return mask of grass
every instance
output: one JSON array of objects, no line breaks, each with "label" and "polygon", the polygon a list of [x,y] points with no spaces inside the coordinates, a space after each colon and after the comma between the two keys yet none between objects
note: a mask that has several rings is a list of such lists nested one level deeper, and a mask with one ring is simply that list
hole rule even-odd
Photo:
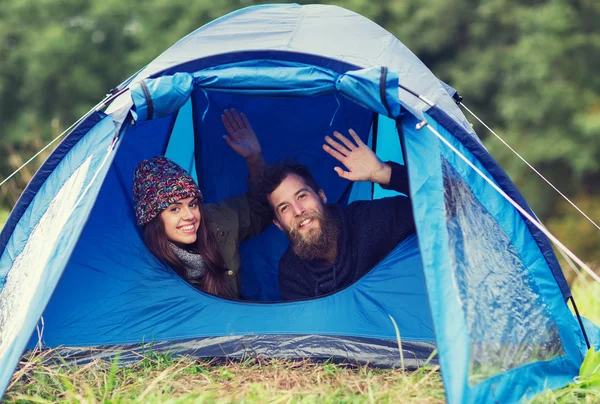
[{"label": "grass", "polygon": [[397,370],[380,370],[367,367],[345,367],[329,363],[315,364],[307,361],[299,362],[254,359],[246,361],[221,365],[182,358],[175,359],[165,355],[150,355],[134,366],[120,367],[101,361],[97,361],[81,367],[50,367],[43,364],[43,357],[39,354],[23,361],[24,367],[16,373],[12,380],[12,384],[4,398],[5,403],[103,402],[118,403],[138,402],[151,403],[313,403],[400,403],[405,402],[444,403],[445,397],[438,367],[425,367],[415,372],[407,373]]}]

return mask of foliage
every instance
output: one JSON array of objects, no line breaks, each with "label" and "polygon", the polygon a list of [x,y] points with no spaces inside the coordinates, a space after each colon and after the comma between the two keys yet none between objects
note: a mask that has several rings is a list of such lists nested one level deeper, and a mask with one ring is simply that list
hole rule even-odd
[{"label": "foliage", "polygon": [[600,303],[600,284],[592,280],[588,277],[583,276],[576,279],[571,286],[571,290],[579,311],[582,316],[590,320],[596,324],[600,325]]},{"label": "foliage", "polygon": [[1,230],[5,223],[8,218],[9,213],[7,210],[0,208],[0,228]]},{"label": "foliage", "polygon": [[[576,210],[566,202],[557,203],[552,216],[546,223],[556,237],[564,242],[577,256],[585,258],[593,266],[599,267],[600,263],[600,231],[595,227],[581,214],[572,214]],[[572,201],[584,212],[598,224],[600,225],[600,195],[592,195],[583,191]]]},{"label": "foliage", "polygon": [[[600,67],[600,35],[595,21],[600,17],[600,3],[591,1],[530,1],[494,0],[470,2],[460,0],[427,2],[427,7],[419,7],[419,0],[394,2],[397,19],[405,23],[397,25],[396,33],[438,76],[459,90],[468,105],[555,184],[569,195],[597,192],[594,185],[598,179],[600,155],[600,80],[592,73]],[[541,217],[547,217],[555,208],[557,195],[494,138],[485,140],[488,148],[514,180]],[[480,136],[486,137],[485,128],[475,125]]]},{"label": "foliage", "polygon": [[597,403],[600,399],[600,352],[596,352],[592,347],[588,352],[580,368],[580,373],[575,379],[574,383],[570,383],[567,387],[553,392],[548,391],[532,400],[532,403],[545,403],[549,402],[562,403]]},{"label": "foliage", "polygon": [[588,352],[580,368],[580,373],[576,381],[576,384],[582,387],[596,389],[600,391],[600,351],[596,353],[592,346]]},{"label": "foliage", "polygon": [[[134,0],[127,2],[108,0],[98,2],[79,0],[0,0],[0,110],[0,181],[7,176],[51,140],[55,138],[104,98],[106,94],[136,72],[179,39],[202,25],[235,9],[252,4],[244,1],[226,0],[217,2],[205,0],[191,2],[182,0]],[[46,155],[32,163],[27,172],[16,177],[0,189],[0,206],[11,207]]]}]

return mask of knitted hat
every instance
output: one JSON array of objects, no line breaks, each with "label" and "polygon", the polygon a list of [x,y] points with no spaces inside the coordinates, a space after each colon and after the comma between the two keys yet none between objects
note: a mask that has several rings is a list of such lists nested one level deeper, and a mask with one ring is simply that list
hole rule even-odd
[{"label": "knitted hat", "polygon": [[135,169],[133,179],[133,202],[138,225],[143,226],[148,223],[170,205],[182,199],[196,197],[202,200],[202,195],[190,174],[178,165],[166,157],[155,156],[148,160],[142,160]]}]

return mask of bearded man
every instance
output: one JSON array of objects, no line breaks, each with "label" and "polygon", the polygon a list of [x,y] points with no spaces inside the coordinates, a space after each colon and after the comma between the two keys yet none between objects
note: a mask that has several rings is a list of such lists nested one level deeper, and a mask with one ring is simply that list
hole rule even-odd
[{"label": "bearded man", "polygon": [[[274,212],[274,224],[286,233],[290,241],[290,245],[279,262],[279,287],[283,300],[297,300],[325,295],[347,287],[362,277],[392,250],[397,244],[416,231],[409,197],[399,196],[369,201],[356,201],[346,206],[327,204],[327,198],[306,167],[298,164],[282,163],[269,167],[264,171],[263,186],[265,195]],[[405,167],[393,162],[383,163],[367,145],[350,129],[354,143],[338,132],[334,132],[337,141],[327,135],[323,149],[346,166],[347,171],[339,167],[333,168],[339,176],[351,181],[368,181],[379,184],[385,188],[408,194],[408,175]]]}]

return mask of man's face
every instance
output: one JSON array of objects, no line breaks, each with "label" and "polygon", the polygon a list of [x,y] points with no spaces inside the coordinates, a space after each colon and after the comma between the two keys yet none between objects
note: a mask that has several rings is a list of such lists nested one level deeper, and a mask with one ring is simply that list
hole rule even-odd
[{"label": "man's face", "polygon": [[306,261],[318,259],[333,259],[332,254],[337,254],[337,246],[339,231],[339,227],[336,219],[329,208],[325,205],[327,200],[323,190],[316,192],[304,182],[302,178],[294,174],[290,174],[282,182],[268,197],[269,202],[276,212],[274,222],[278,228],[286,233],[293,249],[299,258]]},{"label": "man's face", "polygon": [[316,192],[304,182],[302,178],[294,174],[289,174],[273,192],[268,196],[268,200],[275,212],[275,217],[274,222],[278,228],[294,238],[299,237],[307,242],[318,239],[321,233],[322,219],[324,216],[324,205],[327,200],[325,195],[322,190]]}]

